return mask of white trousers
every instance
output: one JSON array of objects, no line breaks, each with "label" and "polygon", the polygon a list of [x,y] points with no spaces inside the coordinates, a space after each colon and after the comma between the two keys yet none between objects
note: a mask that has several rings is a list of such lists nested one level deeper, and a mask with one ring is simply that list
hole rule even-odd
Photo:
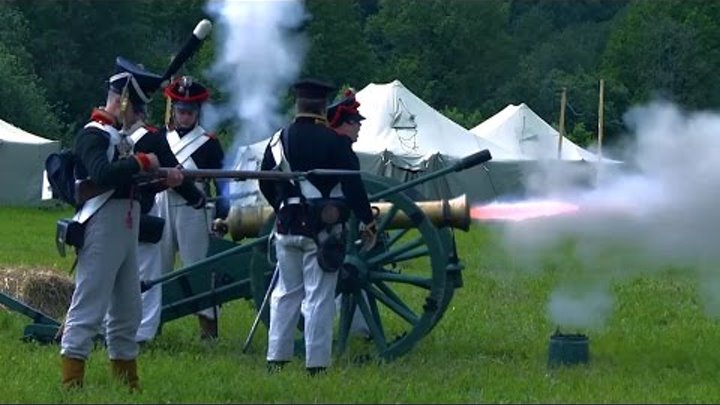
[{"label": "white trousers", "polygon": [[276,250],[279,269],[278,281],[271,295],[270,310],[270,322],[267,361],[288,361],[293,357],[294,336],[301,311],[304,318],[304,333],[306,353],[306,367],[327,367],[331,360],[333,325],[335,310],[334,299],[338,273],[329,273],[322,270],[317,263],[317,246],[312,239],[304,236],[276,234]]},{"label": "white trousers", "polygon": [[[137,257],[137,244],[140,208],[138,202],[125,199],[109,199],[85,224],[85,238],[83,248],[79,250],[75,278],[75,288],[66,318],[61,344],[61,354],[70,358],[87,359],[92,348],[92,340],[98,333],[103,325],[103,321],[107,313],[106,341],[108,354],[111,359],[129,360],[138,356],[138,346],[135,339],[141,316],[141,307]],[[127,222],[130,217],[129,228]]]},{"label": "white trousers", "polygon": [[[162,237],[159,244],[163,273],[174,270],[175,258],[175,252],[179,253],[182,265],[186,267],[201,260],[206,258],[209,245],[209,235],[210,229],[209,216],[205,209],[196,209],[187,205],[186,200],[173,190],[168,190],[156,195],[156,204],[159,210],[159,215],[166,220]],[[215,319],[215,311],[210,307],[197,313],[211,319]]]},{"label": "white trousers", "polygon": [[[160,325],[162,301],[162,285],[156,284],[150,289],[142,293],[142,320],[136,336],[136,341],[140,342],[150,340],[154,338]],[[148,243],[140,242],[138,248],[139,276],[140,280],[153,280],[162,276],[163,272],[161,249],[159,243]],[[158,204],[155,204],[147,214],[155,216],[160,216]]]}]

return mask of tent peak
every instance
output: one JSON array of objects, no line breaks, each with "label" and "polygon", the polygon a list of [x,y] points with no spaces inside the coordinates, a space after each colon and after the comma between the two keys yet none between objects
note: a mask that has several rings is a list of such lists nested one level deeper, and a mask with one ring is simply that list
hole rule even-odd
[{"label": "tent peak", "polygon": [[0,140],[10,143],[35,144],[59,144],[58,141],[49,139],[33,134],[18,127],[4,120],[0,119]]}]

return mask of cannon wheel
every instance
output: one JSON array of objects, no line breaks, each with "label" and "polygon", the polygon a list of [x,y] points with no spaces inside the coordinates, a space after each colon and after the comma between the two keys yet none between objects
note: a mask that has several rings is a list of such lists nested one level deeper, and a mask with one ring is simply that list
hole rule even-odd
[{"label": "cannon wheel", "polygon": [[[449,229],[437,229],[404,191],[386,197],[381,200],[392,203],[392,208],[386,216],[378,218],[379,237],[376,246],[368,252],[360,251],[357,219],[353,217],[348,226],[348,249],[344,268],[339,276],[337,289],[341,302],[334,351],[337,356],[351,354],[356,357],[371,358],[375,357],[390,361],[410,351],[439,321],[451,300],[457,284],[447,276],[450,266],[452,235]],[[395,180],[363,172],[363,180],[370,197],[399,183]],[[256,306],[259,309],[274,270],[272,266],[261,274],[251,275]],[[352,315],[357,312],[363,316],[370,332],[369,339],[356,339],[351,332]],[[401,230],[387,229],[392,217],[403,214],[413,219],[414,228]],[[268,304],[260,318],[268,326]],[[270,233],[273,217],[264,228],[263,234]]]},{"label": "cannon wheel", "polygon": [[[338,289],[342,294],[340,315],[335,352],[341,356],[350,348],[352,316],[358,310],[365,318],[376,354],[382,359],[391,360],[410,351],[420,339],[428,333],[440,319],[451,299],[456,285],[448,279],[448,265],[450,257],[449,230],[436,228],[415,203],[406,193],[400,192],[388,196],[382,200],[392,203],[392,209],[383,217],[378,218],[379,238],[377,245],[370,252],[362,252],[355,241],[359,239],[357,219],[353,218],[349,226],[349,249],[339,281]],[[387,178],[372,175],[363,175],[363,179],[370,197],[395,184]],[[415,228],[400,230],[392,230],[387,227],[393,216],[404,214],[413,220]]]}]

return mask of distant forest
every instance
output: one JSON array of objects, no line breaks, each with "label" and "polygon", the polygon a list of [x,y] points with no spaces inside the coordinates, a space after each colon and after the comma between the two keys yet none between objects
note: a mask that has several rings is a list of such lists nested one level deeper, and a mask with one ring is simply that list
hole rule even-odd
[{"label": "distant forest", "polygon": [[[658,99],[673,101],[688,109],[717,109],[720,105],[720,81],[714,77],[720,62],[720,1],[647,0],[308,0],[305,4],[313,18],[306,28],[311,47],[303,67],[303,75],[317,75],[361,89],[370,82],[383,83],[397,79],[437,110],[469,129],[508,105],[525,102],[544,119],[558,127],[561,88],[567,88],[566,131],[569,138],[583,146],[593,142],[597,132],[599,79],[605,79],[605,140],[611,143],[625,136],[622,117],[629,106]],[[148,1],[62,0],[3,0],[0,9],[0,118],[29,131],[69,143],[91,108],[104,102],[105,80],[113,71],[115,56],[122,55],[160,72],[205,13],[203,0]],[[185,69],[199,78],[212,61],[214,47],[207,44]],[[156,97],[152,111],[162,111],[162,97]]]}]

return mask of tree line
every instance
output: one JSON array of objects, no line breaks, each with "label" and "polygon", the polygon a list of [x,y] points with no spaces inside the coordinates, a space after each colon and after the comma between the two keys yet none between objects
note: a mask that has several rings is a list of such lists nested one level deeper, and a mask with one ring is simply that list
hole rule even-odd
[{"label": "tree line", "polygon": [[[609,143],[626,137],[622,114],[634,104],[662,98],[692,109],[716,109],[720,104],[720,84],[711,78],[715,66],[720,65],[720,24],[720,2],[626,0],[307,0],[305,4],[312,18],[306,29],[311,47],[303,65],[303,75],[316,75],[360,89],[370,82],[383,83],[397,79],[433,107],[468,129],[510,104],[524,103],[557,127],[561,89],[566,87],[568,101],[565,126],[569,138],[583,146],[593,142],[596,135],[599,79],[605,79],[605,138]],[[0,118],[32,132],[69,143],[92,107],[103,103],[106,82],[118,54],[141,62],[151,70],[161,72],[197,22],[205,16],[203,0],[139,0],[116,2],[97,0],[7,0],[0,3],[0,111]],[[199,77],[212,61],[212,46],[205,45],[202,52],[188,64],[184,71]],[[157,118],[165,108],[158,96],[150,108]]]}]

